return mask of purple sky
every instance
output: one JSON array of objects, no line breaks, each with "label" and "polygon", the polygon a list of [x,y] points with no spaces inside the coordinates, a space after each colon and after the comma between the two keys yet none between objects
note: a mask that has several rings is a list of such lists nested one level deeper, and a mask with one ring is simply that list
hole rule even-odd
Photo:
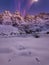
[{"label": "purple sky", "polygon": [[31,7],[29,4],[29,2],[32,0],[0,0],[0,12],[1,12],[5,10],[11,10],[9,11],[13,12],[17,10],[21,11],[24,15],[26,13],[35,14],[41,12],[49,12],[49,0],[40,0],[36,3],[33,3]]}]

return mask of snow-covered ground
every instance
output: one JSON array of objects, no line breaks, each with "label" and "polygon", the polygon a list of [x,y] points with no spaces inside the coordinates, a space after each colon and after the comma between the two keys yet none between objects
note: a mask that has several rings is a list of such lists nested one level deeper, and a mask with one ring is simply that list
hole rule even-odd
[{"label": "snow-covered ground", "polygon": [[[15,27],[11,25],[6,25],[2,24],[4,25],[0,25],[0,65],[49,65],[49,25],[47,30],[47,26],[43,25],[45,26],[42,25],[42,26],[40,25],[36,26],[38,25],[33,25],[33,28],[31,25],[31,27],[26,29],[26,27],[24,30],[23,27]],[[25,29],[28,31],[31,29],[32,34],[31,32],[30,34],[26,33]],[[41,30],[41,31],[38,30],[42,29]],[[39,27],[41,26],[42,28]]]},{"label": "snow-covered ground", "polygon": [[[19,28],[21,27],[17,28],[19,27],[14,27],[10,25],[0,25],[0,38],[1,38],[5,37],[3,38],[7,37],[5,38],[12,37],[31,37],[29,36],[34,37],[38,36],[41,37],[49,37],[49,29],[45,29],[45,31],[42,27],[42,31],[39,31],[38,33],[38,30],[40,30],[40,28],[38,29],[36,26],[36,29],[34,25],[34,29],[32,26],[31,28],[27,29],[26,30],[29,31],[29,29],[32,31],[36,31],[34,32],[30,32],[30,34],[26,33],[26,32],[25,29],[21,28],[23,27]],[[23,29],[23,30],[22,31],[22,29]],[[37,31],[36,30],[37,28]]]},{"label": "snow-covered ground", "polygon": [[17,37],[11,38],[13,37],[9,38],[0,38],[0,65],[49,65],[49,37],[38,38],[28,37],[27,38]]}]

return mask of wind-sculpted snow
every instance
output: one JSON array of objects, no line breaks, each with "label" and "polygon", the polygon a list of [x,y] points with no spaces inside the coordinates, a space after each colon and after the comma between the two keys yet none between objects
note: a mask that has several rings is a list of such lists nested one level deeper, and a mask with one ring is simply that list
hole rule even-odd
[{"label": "wind-sculpted snow", "polygon": [[0,54],[4,53],[2,54],[6,53],[4,54],[8,53],[7,54],[12,52],[12,49],[6,48],[0,48]]},{"label": "wind-sculpted snow", "polygon": [[38,39],[30,37],[26,38],[18,37],[14,38],[0,38],[0,65],[14,65],[12,64],[17,65],[49,65],[49,44],[48,41],[49,43],[49,38],[38,38]]}]

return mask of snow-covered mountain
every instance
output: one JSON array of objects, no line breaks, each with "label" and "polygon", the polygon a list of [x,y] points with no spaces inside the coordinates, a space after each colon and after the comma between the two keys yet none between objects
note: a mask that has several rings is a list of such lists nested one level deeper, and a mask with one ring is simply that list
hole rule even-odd
[{"label": "snow-covered mountain", "polygon": [[8,11],[3,12],[0,16],[0,22],[3,22],[1,23],[7,25],[8,24],[12,24],[12,19],[11,21],[12,14]]},{"label": "snow-covered mountain", "polygon": [[0,25],[2,21],[2,24],[14,24],[14,23],[19,25],[22,24],[32,24],[35,23],[33,24],[45,23],[49,23],[49,13],[41,13],[37,15],[33,15],[25,14],[27,15],[23,17],[19,11],[14,12],[16,13],[11,13],[8,11],[6,11],[0,14]]},{"label": "snow-covered mountain", "polygon": [[[23,18],[21,14],[19,14],[21,13],[17,11],[13,14],[8,11],[6,11],[1,14],[0,15],[0,65],[49,65],[49,14],[41,13],[37,15],[27,15],[24,17]],[[39,39],[36,39],[37,37]],[[36,38],[34,38],[35,36]]]},{"label": "snow-covered mountain", "polygon": [[[35,32],[35,34],[39,33],[43,31],[43,32],[48,30],[49,30],[49,13],[41,13],[37,15],[33,15],[25,14],[27,15],[23,17],[19,11],[16,11],[15,13],[11,13],[8,11],[6,11],[0,14],[0,33],[4,34],[2,33],[5,32],[3,33],[8,33],[12,32],[13,35],[13,31],[15,35],[17,31],[19,34],[25,34],[23,33],[28,34],[34,34]],[[48,32],[49,32],[49,31],[48,31]]]}]

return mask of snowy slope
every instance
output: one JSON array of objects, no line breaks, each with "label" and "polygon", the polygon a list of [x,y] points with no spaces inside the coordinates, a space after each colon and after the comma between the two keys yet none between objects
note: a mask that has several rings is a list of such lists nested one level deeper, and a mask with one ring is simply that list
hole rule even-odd
[{"label": "snowy slope", "polygon": [[49,65],[49,42],[48,44],[49,40],[49,37],[43,38],[38,38],[38,39],[31,37],[25,38],[19,37],[15,37],[17,38],[0,38],[0,65]]},{"label": "snowy slope", "polygon": [[10,25],[0,25],[0,32],[10,33],[11,32],[18,32],[18,28],[16,28]]},{"label": "snowy slope", "polygon": [[18,28],[16,28],[10,25],[0,25],[0,36],[4,36],[2,37],[7,36],[9,36],[13,34],[14,35],[15,33],[15,35],[18,34],[19,34]]},{"label": "snowy slope", "polygon": [[[38,36],[41,37],[45,36],[43,37],[48,36],[49,38],[49,34],[46,33],[49,32],[49,28],[47,29],[46,27],[42,26],[42,28],[40,27],[41,25],[36,26],[36,25],[31,26],[30,24],[29,27],[27,26],[29,28],[25,28],[24,30],[24,26],[14,27],[10,25],[0,25],[0,37],[13,37],[11,36],[17,37],[21,37],[19,36],[23,37],[21,36],[26,37],[30,36],[34,37]],[[30,31],[31,29],[31,33]],[[29,32],[26,32],[27,31]]]}]

